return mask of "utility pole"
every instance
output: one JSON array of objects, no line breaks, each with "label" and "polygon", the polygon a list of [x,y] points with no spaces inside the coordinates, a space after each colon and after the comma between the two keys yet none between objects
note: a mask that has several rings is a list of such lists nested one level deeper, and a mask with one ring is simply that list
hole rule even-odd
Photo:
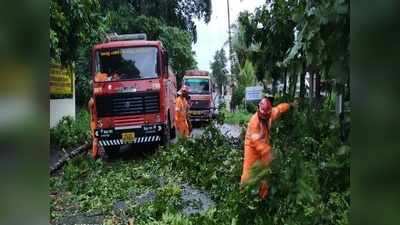
[{"label": "utility pole", "polygon": [[[232,92],[233,78],[232,74],[233,68],[233,64],[232,45],[231,31],[230,14],[230,9],[229,0],[227,0],[227,4],[228,22],[228,33],[229,51],[230,70],[229,76],[227,78],[228,83],[227,88],[228,96],[232,96]],[[228,103],[227,106],[229,111],[230,111],[231,97],[230,97],[227,102]]]},{"label": "utility pole", "polygon": [[[231,29],[230,25],[231,27],[230,18],[230,11],[229,0],[227,0],[227,5],[228,21],[228,33],[229,49],[229,57],[231,61],[232,59],[232,50],[231,35]],[[231,66],[232,69],[232,64]],[[232,63],[232,61],[230,62]]]}]

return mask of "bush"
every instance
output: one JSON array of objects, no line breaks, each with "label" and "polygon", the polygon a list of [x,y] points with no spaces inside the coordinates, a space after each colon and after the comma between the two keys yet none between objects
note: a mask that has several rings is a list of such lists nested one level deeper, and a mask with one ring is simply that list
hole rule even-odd
[{"label": "bush", "polygon": [[219,103],[218,109],[218,113],[216,119],[217,123],[222,125],[225,121],[225,114],[227,113],[226,109],[226,105],[225,103],[221,103],[220,105]]},{"label": "bush", "polygon": [[252,114],[256,112],[258,108],[257,103],[255,102],[250,101],[252,102],[246,102],[246,108],[247,112],[252,113]]},{"label": "bush", "polygon": [[234,88],[232,95],[231,104],[233,104],[234,107],[241,105],[245,96],[245,88],[241,86]]},{"label": "bush", "polygon": [[237,111],[232,113],[228,112],[225,115],[225,123],[232,124],[247,124],[252,114],[251,114],[246,111]]},{"label": "bush", "polygon": [[56,127],[50,129],[50,142],[52,147],[67,149],[79,146],[79,145],[83,144],[89,140],[91,135],[90,132],[90,117],[88,111],[82,109],[76,116],[75,120],[69,116],[63,117],[59,122]]}]

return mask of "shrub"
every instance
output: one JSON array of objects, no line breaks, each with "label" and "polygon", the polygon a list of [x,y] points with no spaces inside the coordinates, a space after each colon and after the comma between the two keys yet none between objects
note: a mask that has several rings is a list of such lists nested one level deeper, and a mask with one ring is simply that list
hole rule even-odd
[{"label": "shrub", "polygon": [[232,103],[234,107],[241,105],[245,96],[245,88],[241,86],[237,87],[235,87],[232,94],[231,105]]},{"label": "shrub", "polygon": [[252,114],[256,112],[258,108],[257,103],[252,101],[248,101],[250,102],[246,102],[246,108],[247,112],[252,113]]},{"label": "shrub", "polygon": [[232,113],[228,112],[225,115],[225,123],[230,124],[247,124],[252,114],[251,114],[246,111],[237,111]]},{"label": "shrub", "polygon": [[90,117],[88,111],[82,109],[77,115],[75,121],[72,117],[68,116],[63,117],[59,122],[56,127],[50,129],[50,141],[52,146],[55,147],[67,149],[72,148],[85,143],[90,139],[90,129],[89,125],[90,121]]}]

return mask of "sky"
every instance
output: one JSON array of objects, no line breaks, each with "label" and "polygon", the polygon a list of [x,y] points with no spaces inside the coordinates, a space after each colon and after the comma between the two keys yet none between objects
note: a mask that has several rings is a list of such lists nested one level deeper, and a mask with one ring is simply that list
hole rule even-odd
[{"label": "sky", "polygon": [[[201,70],[206,70],[211,72],[210,68],[210,64],[216,51],[222,48],[224,44],[228,39],[228,27],[227,0],[212,0],[212,14],[210,22],[207,24],[200,20],[195,21],[197,28],[197,40],[196,44],[193,44],[193,49],[196,53],[195,58],[198,63],[197,67]],[[231,24],[236,23],[240,12],[247,10],[252,13],[255,8],[264,4],[266,0],[229,0],[230,8],[230,16]],[[227,43],[224,47],[228,58],[229,47]]]}]

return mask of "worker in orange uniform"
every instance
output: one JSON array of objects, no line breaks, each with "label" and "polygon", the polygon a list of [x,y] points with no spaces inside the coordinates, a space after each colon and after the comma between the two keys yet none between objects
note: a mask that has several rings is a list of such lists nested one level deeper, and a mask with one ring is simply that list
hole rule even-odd
[{"label": "worker in orange uniform", "polygon": [[96,120],[97,120],[94,103],[94,99],[92,98],[91,97],[88,104],[91,118],[90,123],[91,132],[92,136],[92,156],[95,158],[97,156],[98,152],[98,140],[95,136]]},{"label": "worker in orange uniform", "polygon": [[[190,120],[189,113],[187,113],[187,119],[189,132],[189,136],[191,135],[192,129],[192,124]],[[188,105],[188,110],[189,110],[192,104],[190,95],[188,93],[186,98]]]},{"label": "worker in orange uniform", "polygon": [[[251,167],[258,161],[260,161],[261,165],[266,166],[272,161],[273,157],[269,140],[269,131],[272,123],[277,119],[292,106],[296,106],[296,103],[282,103],[273,108],[271,102],[265,97],[260,101],[257,112],[252,116],[249,122],[245,137],[244,156],[243,170],[241,178],[241,184],[245,184],[249,180]],[[260,187],[259,194],[261,199],[266,199],[268,195],[268,186],[266,181],[262,181]]]},{"label": "worker in orange uniform", "polygon": [[189,88],[185,85],[183,85],[181,89],[178,92],[178,96],[176,100],[175,115],[175,128],[176,126],[178,132],[181,136],[188,137],[189,135],[189,130],[188,119],[187,121],[188,115],[189,105],[187,99]]},{"label": "worker in orange uniform", "polygon": [[107,74],[105,73],[100,73],[100,72],[96,74],[95,77],[95,82],[101,82],[108,81],[109,79]]}]

